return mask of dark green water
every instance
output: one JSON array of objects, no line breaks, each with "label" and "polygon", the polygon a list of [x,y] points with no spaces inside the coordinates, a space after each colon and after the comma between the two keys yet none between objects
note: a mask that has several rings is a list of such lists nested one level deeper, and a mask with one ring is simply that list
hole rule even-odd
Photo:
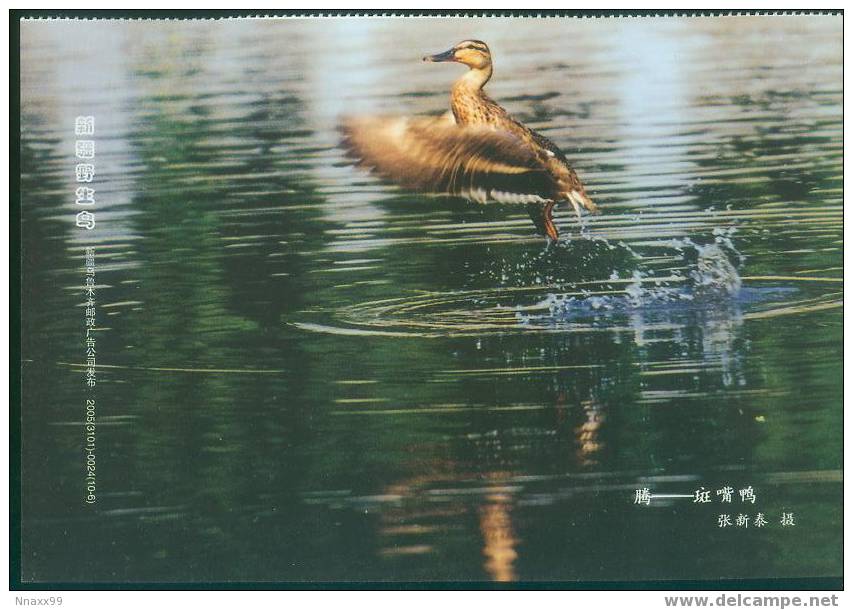
[{"label": "dark green water", "polygon": [[[27,22],[22,25],[23,579],[36,581],[621,580],[841,576],[842,491],[842,34],[840,17],[559,20],[328,20],[169,23]],[[386,186],[346,164],[335,125],[343,113],[423,114],[444,111],[458,66],[423,65],[418,59],[465,38],[484,38],[493,48],[496,72],[488,92],[522,120],[563,147],[604,212],[581,231],[566,209],[557,214],[566,241],[548,251],[522,210],[420,196]],[[96,116],[96,229],[74,227],[74,116]],[[98,385],[85,388],[84,253],[96,248]],[[83,436],[86,397],[97,404],[97,504],[85,504]],[[712,503],[666,497],[635,505],[637,488],[661,495],[711,490]],[[750,516],[749,528],[717,526],[720,514]],[[752,486],[757,502],[742,503],[737,491]],[[715,493],[728,485],[735,490],[731,505]],[[795,526],[781,526],[782,513],[794,513]]]}]

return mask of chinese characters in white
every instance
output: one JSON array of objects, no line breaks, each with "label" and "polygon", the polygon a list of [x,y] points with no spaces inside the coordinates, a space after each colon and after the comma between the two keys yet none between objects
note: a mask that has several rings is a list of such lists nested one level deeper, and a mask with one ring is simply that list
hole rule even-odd
[{"label": "chinese characters in white", "polygon": [[700,487],[700,488],[694,491],[694,496],[693,503],[710,503],[711,501],[710,491],[705,489],[704,487]]},{"label": "chinese characters in white", "polygon": [[649,488],[643,488],[635,490],[635,495],[634,504],[642,504],[649,505],[651,501],[651,496]]},{"label": "chinese characters in white", "polygon": [[[96,368],[96,275],[95,248],[88,245],[85,249],[84,276],[85,380],[85,384],[89,394],[86,400],[86,413],[84,429],[85,483],[85,502],[93,506],[97,501],[96,456],[96,409],[93,391],[97,383]],[[78,185],[75,189],[75,206],[81,207],[75,216],[75,226],[88,230],[94,229],[96,224],[94,209],[95,203],[95,189],[91,185],[95,177],[95,160],[96,145],[95,140],[89,138],[95,134],[95,120],[93,116],[78,116],[75,120],[75,156],[77,160],[75,167],[75,178]]]},{"label": "chinese characters in white", "polygon": [[[753,517],[747,514],[739,514],[735,517],[734,526],[745,529],[749,528],[751,524],[753,527],[760,528],[767,526],[768,522],[764,514],[760,512]],[[780,522],[783,527],[788,527],[796,525],[793,513],[787,513],[783,512]],[[733,526],[730,514],[720,514],[718,517],[718,527],[721,528]]]},{"label": "chinese characters in white", "polygon": [[[95,175],[95,165],[92,161],[95,157],[95,141],[91,139],[76,139],[75,144],[75,155],[78,160],[87,162],[78,162],[75,167],[75,178],[78,183],[85,184],[93,182]],[[95,120],[93,116],[78,116],[75,120],[75,136],[94,136]],[[77,188],[75,192],[77,205],[92,206],[95,202],[95,192],[93,188],[81,186]],[[83,209],[76,214],[76,226],[89,230],[95,227],[95,215],[91,209]]]},{"label": "chinese characters in white", "polygon": [[[690,494],[676,494],[654,493],[647,487],[635,489],[633,504],[648,506],[656,499],[691,498],[693,504],[712,504],[716,502],[722,504],[736,504],[738,497],[741,504],[756,504],[757,496],[755,489],[751,485],[736,490],[733,486],[725,485],[717,489],[707,489],[703,486],[695,490]],[[716,524],[718,528],[746,529],[753,528],[764,528],[770,524],[764,512],[758,512],[754,514],[740,513],[721,513],[716,516]],[[789,528],[797,525],[794,512],[782,512],[779,521],[782,527]]]},{"label": "chinese characters in white", "polygon": [[755,494],[753,488],[750,486],[739,491],[740,496],[742,502],[750,502],[754,504],[756,500]]},{"label": "chinese characters in white", "polygon": [[95,248],[87,247],[85,251],[85,287],[84,294],[86,298],[85,305],[85,319],[86,386],[93,388],[96,384],[96,358],[95,319],[96,313],[95,290]]}]

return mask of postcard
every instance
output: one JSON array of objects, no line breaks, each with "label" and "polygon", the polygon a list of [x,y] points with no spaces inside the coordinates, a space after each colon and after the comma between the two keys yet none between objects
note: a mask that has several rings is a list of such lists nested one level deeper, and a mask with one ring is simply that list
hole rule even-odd
[{"label": "postcard", "polygon": [[515,584],[600,587],[789,583],[794,587],[840,588],[842,575],[843,31],[840,11],[791,14],[503,15],[278,15],[172,18],[20,15],[13,136],[19,138],[11,229],[20,267],[18,417],[18,586],[91,585],[407,586]]}]

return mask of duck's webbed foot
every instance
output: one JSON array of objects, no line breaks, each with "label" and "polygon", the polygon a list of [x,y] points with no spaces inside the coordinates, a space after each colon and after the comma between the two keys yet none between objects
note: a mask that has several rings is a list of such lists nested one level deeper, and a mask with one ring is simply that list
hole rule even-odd
[{"label": "duck's webbed foot", "polygon": [[536,227],[537,232],[541,235],[545,236],[552,242],[558,241],[559,233],[553,219],[552,211],[555,204],[554,202],[547,202],[545,203],[531,203],[527,205],[528,214]]}]

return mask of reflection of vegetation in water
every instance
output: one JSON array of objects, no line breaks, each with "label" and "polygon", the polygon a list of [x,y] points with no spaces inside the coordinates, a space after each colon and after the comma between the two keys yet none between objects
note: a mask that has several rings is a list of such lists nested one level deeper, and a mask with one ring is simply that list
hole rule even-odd
[{"label": "reflection of vegetation in water", "polygon": [[[715,156],[702,158],[697,144],[696,164],[699,168],[713,172],[735,171],[748,176],[748,180],[715,179],[696,181],[690,187],[691,195],[717,209],[764,210],[770,215],[782,211],[784,219],[775,221],[771,215],[761,231],[750,230],[750,240],[755,249],[749,264],[749,274],[786,274],[799,269],[820,268],[827,263],[827,252],[810,248],[811,230],[792,234],[786,222],[804,223],[808,218],[820,227],[830,204],[840,197],[843,180],[837,164],[839,151],[834,148],[835,131],[841,122],[840,114],[818,110],[822,106],[831,110],[822,92],[780,92],[768,91],[756,96],[737,96],[729,100],[705,99],[705,103],[724,103],[743,115],[760,110],[768,120],[751,123],[715,143]],[[796,259],[771,254],[785,252],[792,249],[800,250]],[[809,107],[819,118],[796,116]]]},{"label": "reflection of vegetation in water", "polygon": [[[696,182],[690,191],[703,201],[725,202],[735,208],[764,208],[771,212],[782,211],[782,221],[767,220],[762,230],[747,229],[750,248],[744,271],[747,275],[782,274],[826,274],[835,277],[840,244],[833,236],[839,232],[841,218],[834,213],[842,184],[834,138],[842,117],[833,104],[833,92],[795,89],[788,91],[765,91],[759,94],[737,96],[728,101],[743,114],[758,111],[771,119],[766,123],[754,122],[750,127],[719,142],[714,158],[696,160],[699,165],[711,169],[735,167],[752,177],[749,181],[719,180]],[[833,381],[841,378],[841,356],[821,340],[807,341],[798,331],[776,332],[771,320],[748,328],[747,339],[752,349],[768,356],[750,361],[751,374],[805,413],[818,406],[841,405],[840,386]],[[769,414],[763,427],[767,434],[759,449],[759,456],[779,466],[788,460],[791,441],[799,446],[815,448],[814,463],[828,469],[840,468],[840,426],[828,423],[826,428],[807,428],[814,436],[803,438],[800,430],[793,439],[790,426],[799,427],[776,400],[757,397],[752,410]],[[828,391],[819,395],[802,390],[820,386]],[[840,409],[829,408],[835,422],[840,424]],[[834,323],[802,320],[809,327]],[[790,231],[791,224],[799,225],[800,231]],[[818,320],[827,316],[816,313]],[[812,114],[803,111],[810,107]]]},{"label": "reflection of vegetation in water", "polygon": [[[66,184],[57,167],[59,141],[47,141],[23,129],[21,151],[21,249],[22,301],[29,305],[22,309],[22,354],[32,354],[45,349],[45,345],[65,346],[71,334],[77,331],[81,320],[73,321],[51,314],[52,310],[60,308],[55,303],[56,276],[65,272],[78,282],[82,291],[83,277],[73,277],[83,268],[83,251],[68,245],[66,231],[70,229],[73,212],[62,208],[63,198],[57,194],[66,192]],[[69,291],[63,295],[63,308],[70,311],[80,299],[80,293],[74,294]]]},{"label": "reflection of vegetation in water", "polygon": [[[162,468],[141,468],[136,472],[139,482],[154,476],[160,483],[146,487],[159,490],[149,503],[181,502],[192,517],[194,530],[183,535],[200,538],[209,549],[240,548],[246,542],[223,517],[245,500],[257,481],[292,485],[301,477],[298,462],[279,463],[269,457],[287,448],[305,424],[298,416],[287,423],[272,415],[260,419],[240,413],[237,405],[250,404],[265,410],[275,408],[276,397],[298,398],[304,361],[294,344],[265,340],[264,332],[274,320],[269,299],[269,246],[240,251],[228,247],[254,229],[244,216],[228,214],[239,207],[265,217],[265,230],[284,237],[316,232],[310,215],[288,213],[286,204],[315,197],[304,180],[275,171],[271,149],[281,136],[272,128],[285,115],[289,129],[299,128],[300,102],[293,96],[258,100],[249,116],[239,122],[218,117],[214,105],[190,103],[192,91],[173,107],[155,99],[141,104],[151,110],[132,137],[146,170],[136,205],[143,212],[134,218],[139,235],[135,290],[142,305],[137,313],[125,320],[120,331],[135,348],[127,354],[133,363],[159,367],[248,369],[250,375],[172,374],[165,383],[158,374],[140,376],[133,392],[156,401],[158,417],[144,416],[136,430],[134,464],[161,464]],[[279,262],[289,272],[278,295],[291,307],[301,299],[300,279],[304,266],[297,251],[285,247]],[[171,65],[164,65],[153,83],[170,80]],[[239,565],[230,565],[233,575],[249,578]],[[257,351],[251,363],[244,356],[247,344]],[[185,553],[198,554],[197,542],[188,545]],[[219,171],[199,172],[197,167],[219,167]],[[168,564],[181,560],[181,552],[168,558]],[[275,215],[265,211],[264,206],[277,206]],[[248,184],[245,176],[265,176]],[[228,141],[240,142],[237,148],[223,144]],[[282,369],[279,373],[264,374],[268,369]]]},{"label": "reflection of vegetation in water", "polygon": [[[36,116],[29,115],[22,121],[21,148],[21,351],[22,413],[25,424],[21,428],[22,456],[22,501],[23,535],[28,538],[39,535],[36,516],[55,515],[67,505],[72,515],[82,510],[81,505],[57,503],[57,495],[63,498],[79,498],[83,492],[80,480],[67,475],[70,469],[66,455],[77,453],[82,442],[76,434],[73,438],[60,434],[50,422],[67,417],[69,402],[59,399],[72,388],[80,395],[85,379],[82,373],[56,368],[55,360],[73,361],[82,359],[83,315],[78,305],[83,302],[83,246],[69,243],[74,211],[65,207],[68,188],[58,159],[62,159],[61,140],[42,137],[37,130],[30,131],[26,126],[39,123]],[[33,563],[25,559],[23,569],[32,570]],[[57,451],[45,451],[46,444],[56,447]],[[56,495],[43,492],[50,488]]]}]

